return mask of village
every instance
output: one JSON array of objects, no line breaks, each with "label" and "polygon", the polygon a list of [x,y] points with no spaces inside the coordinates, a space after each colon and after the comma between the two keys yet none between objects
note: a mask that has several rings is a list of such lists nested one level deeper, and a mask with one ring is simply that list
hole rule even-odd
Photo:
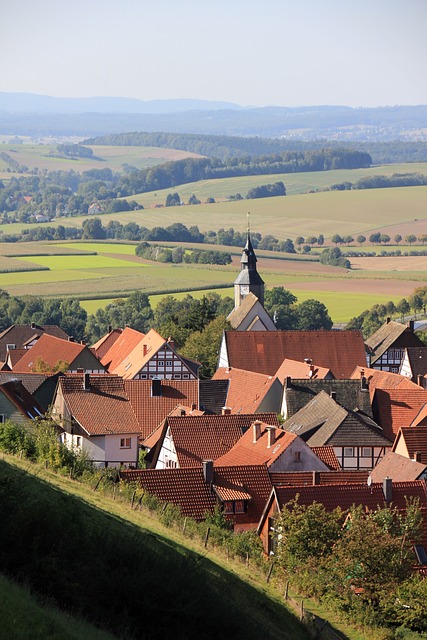
[{"label": "village", "polygon": [[[113,328],[92,347],[74,341],[57,326],[13,325],[0,334],[0,420],[23,424],[48,417],[56,422],[59,440],[73,451],[84,450],[95,467],[117,469],[122,480],[133,482],[160,500],[178,506],[183,515],[200,521],[218,508],[236,532],[257,531],[267,557],[273,555],[277,541],[273,524],[283,508],[298,495],[299,504],[321,503],[331,512],[338,507],[344,512],[359,504],[367,511],[390,505],[404,513],[409,499],[417,499],[422,517],[422,539],[414,547],[413,570],[424,576],[427,572],[427,351],[410,321],[407,325],[389,320],[365,342],[360,332],[344,330],[279,331],[263,306],[264,286],[248,230],[239,273],[235,281],[235,307],[227,319],[233,329],[224,331],[216,372],[210,380],[199,379],[199,363],[179,355],[172,336],[162,337],[153,328],[145,334],[128,327]],[[44,373],[36,372],[43,362]]]}]

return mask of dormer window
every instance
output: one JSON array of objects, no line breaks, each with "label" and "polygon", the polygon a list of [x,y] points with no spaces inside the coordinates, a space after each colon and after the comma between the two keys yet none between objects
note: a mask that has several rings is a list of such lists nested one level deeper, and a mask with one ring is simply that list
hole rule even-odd
[{"label": "dormer window", "polygon": [[228,515],[245,513],[247,509],[247,501],[243,500],[237,500],[233,501],[223,501],[223,510],[224,514]]},{"label": "dormer window", "polygon": [[7,344],[6,346],[6,350],[8,351],[16,349],[16,344]]}]

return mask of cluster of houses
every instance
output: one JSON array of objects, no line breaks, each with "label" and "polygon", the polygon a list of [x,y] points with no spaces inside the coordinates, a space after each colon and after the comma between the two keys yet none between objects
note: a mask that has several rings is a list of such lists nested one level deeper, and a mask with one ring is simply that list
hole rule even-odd
[{"label": "cluster of houses", "polygon": [[[267,553],[273,552],[271,531],[278,512],[298,494],[300,504],[323,503],[327,509],[348,509],[354,504],[370,509],[391,504],[404,511],[408,497],[418,498],[425,523],[422,544],[417,546],[417,566],[427,565],[427,446],[427,350],[413,328],[390,320],[365,342],[359,331],[278,331],[263,305],[264,283],[256,268],[256,257],[248,235],[235,288],[235,307],[228,319],[233,329],[225,331],[218,356],[218,367],[211,380],[199,380],[199,363],[180,355],[172,338],[163,338],[152,328],[146,335],[130,328],[112,329],[93,346],[77,343],[56,326],[12,326],[0,334],[0,423],[8,419],[23,423],[49,413],[58,425],[62,442],[73,449],[85,449],[96,466],[119,467],[122,479],[133,481],[163,501],[178,505],[185,516],[202,519],[219,506],[237,531],[258,530]],[[137,464],[143,450],[145,469]]]}]

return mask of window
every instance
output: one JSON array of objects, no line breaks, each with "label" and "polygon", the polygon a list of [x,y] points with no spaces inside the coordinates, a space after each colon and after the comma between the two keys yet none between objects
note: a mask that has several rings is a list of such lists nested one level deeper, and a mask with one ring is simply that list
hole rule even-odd
[{"label": "window", "polygon": [[166,367],[172,367],[172,361],[168,360],[170,361],[166,361]]},{"label": "window", "polygon": [[228,501],[223,503],[224,510],[224,514],[233,514],[234,512],[234,506],[232,501]]},{"label": "window", "polygon": [[4,423],[5,421],[5,416],[4,414],[0,414],[0,424]]},{"label": "window", "polygon": [[352,447],[344,447],[344,457],[354,457],[354,448]]},{"label": "window", "polygon": [[372,448],[370,447],[363,447],[362,450],[362,457],[366,457],[371,458],[372,456]]},{"label": "window", "polygon": [[76,446],[79,447],[81,446],[81,436],[76,436]]},{"label": "window", "polygon": [[296,451],[295,453],[294,451],[294,462],[300,462],[301,460],[301,453],[300,451]]},{"label": "window", "polygon": [[244,513],[245,511],[245,501],[241,500],[239,501],[235,501],[234,504],[234,513]]},{"label": "window", "polygon": [[190,377],[188,373],[183,373],[182,375],[182,379],[189,379]]},{"label": "window", "polygon": [[120,448],[131,448],[131,438],[121,438],[120,441]]},{"label": "window", "polygon": [[16,344],[7,344],[6,346],[6,350],[9,351],[15,349],[16,349]]},{"label": "window", "polygon": [[246,500],[237,500],[235,501],[225,501],[223,504],[223,512],[228,515],[232,514],[245,513],[246,511]]}]

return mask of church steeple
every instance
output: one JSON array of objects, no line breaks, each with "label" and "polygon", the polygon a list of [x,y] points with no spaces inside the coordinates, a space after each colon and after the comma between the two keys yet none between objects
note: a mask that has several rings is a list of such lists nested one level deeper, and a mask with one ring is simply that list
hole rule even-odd
[{"label": "church steeple", "polygon": [[235,308],[239,307],[247,295],[251,292],[259,299],[262,305],[264,304],[264,282],[258,273],[256,265],[257,259],[250,239],[249,214],[248,215],[248,221],[247,238],[245,246],[242,253],[241,262],[241,271],[234,283],[235,295]]}]

